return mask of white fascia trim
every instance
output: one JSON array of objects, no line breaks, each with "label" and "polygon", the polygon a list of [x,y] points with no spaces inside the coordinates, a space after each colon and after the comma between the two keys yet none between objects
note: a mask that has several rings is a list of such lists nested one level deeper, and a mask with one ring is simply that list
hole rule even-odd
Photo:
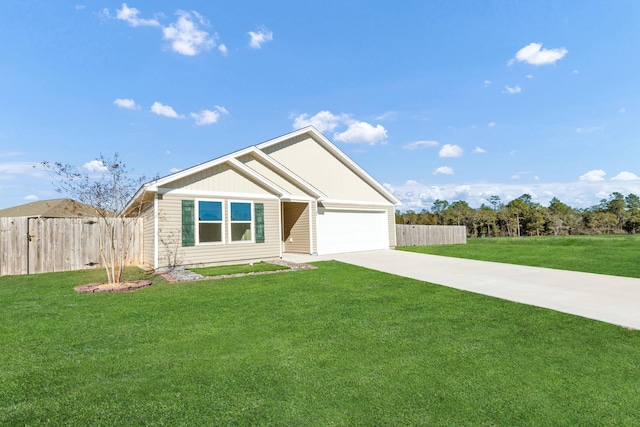
[{"label": "white fascia trim", "polygon": [[253,147],[248,147],[246,148],[224,156],[200,164],[183,170],[151,182],[155,188],[183,178],[210,168],[224,163],[236,157],[239,157],[252,151]]},{"label": "white fascia trim", "polygon": [[326,198],[326,195],[316,188],[291,171],[271,157],[257,148],[255,148],[254,154],[269,164],[283,175],[302,187],[306,190],[311,193],[317,198],[322,199]]},{"label": "white fascia trim", "polygon": [[327,199],[320,201],[324,204],[331,205],[345,205],[354,206],[352,205],[361,206],[365,206],[378,207],[385,208],[394,207],[395,205],[391,203],[369,202],[348,200]]},{"label": "white fascia trim", "polygon": [[231,165],[260,183],[264,185],[276,193],[280,197],[290,197],[290,194],[285,190],[250,168],[245,165],[239,161],[235,159],[229,159],[228,162]]},{"label": "white fascia trim", "polygon": [[257,145],[256,147],[261,150],[268,147],[279,144],[279,143],[306,133],[312,131],[319,132],[312,126],[309,126],[302,128],[273,139],[267,141]]},{"label": "white fascia trim", "polygon": [[282,197],[280,200],[284,202],[308,202],[313,201],[318,199],[316,199],[311,197],[297,196],[292,196],[288,197]]},{"label": "white fascia trim", "polygon": [[236,198],[258,200],[262,199],[265,200],[279,200],[279,197],[271,194],[242,193],[234,192],[207,191],[183,189],[162,188],[157,192],[162,195],[181,196],[204,198],[224,198],[222,199]]},{"label": "white fascia trim", "polygon": [[352,160],[327,138],[313,126],[308,126],[298,130],[258,145],[257,148],[261,150],[306,133],[313,137],[329,151],[341,160],[366,182],[373,187],[386,198],[395,205],[401,205],[400,199],[398,199],[370,175]]},{"label": "white fascia trim", "polygon": [[343,161],[358,175],[366,182],[373,187],[385,198],[395,205],[401,205],[401,201],[398,199],[376,180],[351,159],[334,144],[323,135],[314,129],[313,129],[320,142],[331,152]]}]

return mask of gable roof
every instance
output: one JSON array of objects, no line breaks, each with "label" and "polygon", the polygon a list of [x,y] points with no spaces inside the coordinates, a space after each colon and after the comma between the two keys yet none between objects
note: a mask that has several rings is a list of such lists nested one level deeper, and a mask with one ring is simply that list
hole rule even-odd
[{"label": "gable roof", "polygon": [[268,155],[264,150],[290,140],[306,135],[312,138],[343,163],[349,169],[373,188],[392,204],[397,205],[401,203],[396,197],[354,162],[317,130],[312,126],[308,126],[254,146],[248,147],[218,158],[205,162],[150,182],[143,185],[132,199],[130,206],[145,192],[159,192],[161,188],[181,179],[219,165],[226,164],[248,176],[255,181],[271,191],[278,197],[284,200],[294,197],[281,187],[256,171],[243,164],[238,159],[246,155],[251,155],[270,166],[276,173],[293,182],[314,198],[320,202],[328,197],[310,183],[305,180]]},{"label": "gable roof", "polygon": [[32,217],[55,218],[94,217],[97,216],[96,210],[90,206],[76,201],[72,199],[62,198],[57,199],[38,201],[25,204],[0,210],[0,217]]}]

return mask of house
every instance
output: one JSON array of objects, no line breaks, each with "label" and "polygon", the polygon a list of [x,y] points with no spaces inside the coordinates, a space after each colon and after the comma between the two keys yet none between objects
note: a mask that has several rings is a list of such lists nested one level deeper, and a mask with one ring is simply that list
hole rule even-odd
[{"label": "house", "polygon": [[325,254],[390,248],[396,245],[394,208],[400,201],[313,127],[307,127],[268,141],[195,166],[145,184],[137,192],[129,206],[147,206],[142,213],[144,220],[144,262],[156,268],[177,264],[192,266],[277,258],[286,253]]}]

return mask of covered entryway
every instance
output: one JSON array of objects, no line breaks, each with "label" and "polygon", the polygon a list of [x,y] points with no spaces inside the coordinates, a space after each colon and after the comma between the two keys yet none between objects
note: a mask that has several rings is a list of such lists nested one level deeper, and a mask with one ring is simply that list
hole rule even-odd
[{"label": "covered entryway", "polygon": [[310,219],[310,203],[306,202],[282,202],[282,237],[283,253],[297,253],[312,254]]},{"label": "covered entryway", "polygon": [[389,249],[389,229],[387,211],[363,210],[350,210],[334,209],[319,207],[317,218],[317,251],[318,255],[382,249]]}]

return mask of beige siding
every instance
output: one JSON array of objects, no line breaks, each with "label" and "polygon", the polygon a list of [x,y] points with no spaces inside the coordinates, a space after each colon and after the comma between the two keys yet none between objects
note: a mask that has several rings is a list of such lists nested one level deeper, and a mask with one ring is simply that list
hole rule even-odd
[{"label": "beige siding", "polygon": [[[159,229],[159,267],[170,265],[173,259],[177,265],[195,266],[276,258],[280,256],[279,209],[279,201],[270,199],[258,199],[246,200],[264,204],[265,243],[229,243],[213,245],[198,245],[191,247],[182,247],[181,243],[182,217],[182,200],[188,198],[168,195],[164,195],[159,202],[159,215],[161,219]],[[225,243],[230,241],[228,226],[224,223]],[[225,200],[224,206],[226,219],[228,219],[229,202]]]},{"label": "beige siding", "polygon": [[283,164],[293,172],[325,194],[330,199],[334,199],[378,203],[388,203],[388,200],[357,175],[331,153],[312,138],[306,136],[302,138],[294,138],[277,145],[265,148],[265,152],[277,161]]},{"label": "beige siding", "polygon": [[311,253],[310,238],[310,226],[309,203],[283,203],[283,230],[284,252],[291,253]]},{"label": "beige siding", "polygon": [[387,214],[389,230],[389,242],[391,248],[397,246],[397,230],[395,224],[395,206],[387,207]]},{"label": "beige siding", "polygon": [[155,246],[154,241],[154,227],[155,223],[154,218],[154,206],[150,205],[145,211],[140,214],[143,219],[143,263],[148,266],[153,267],[154,265]]},{"label": "beige siding", "polygon": [[304,197],[311,197],[305,190],[281,175],[276,171],[275,171],[269,166],[260,161],[251,155],[246,155],[237,159],[250,168],[288,192],[291,196]]},{"label": "beige siding", "polygon": [[271,194],[269,191],[226,164],[221,164],[170,183],[164,188],[178,189],[192,191],[215,192],[240,193],[263,194]]},{"label": "beige siding", "polygon": [[387,218],[389,241],[389,247],[396,247],[396,238],[395,215],[395,205],[389,205],[386,206],[382,205],[352,204],[350,205],[346,204],[328,203],[321,203],[325,208],[347,210],[366,210],[387,211]]},{"label": "beige siding", "polygon": [[312,210],[310,218],[311,224],[311,229],[312,249],[312,253],[317,254],[317,220],[318,202],[312,202],[311,207]]}]

